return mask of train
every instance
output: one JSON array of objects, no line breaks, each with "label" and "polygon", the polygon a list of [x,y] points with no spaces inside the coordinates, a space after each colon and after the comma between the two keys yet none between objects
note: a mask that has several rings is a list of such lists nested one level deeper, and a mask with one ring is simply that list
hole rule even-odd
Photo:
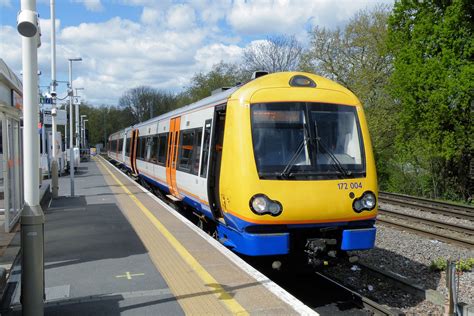
[{"label": "train", "polygon": [[367,250],[374,247],[376,232],[375,222],[378,208],[377,178],[371,141],[362,105],[353,93],[339,84],[317,75],[303,72],[281,72],[257,75],[247,83],[224,89],[192,104],[118,131],[108,136],[107,157],[151,189],[169,200],[184,206],[195,216],[199,225],[212,233],[224,245],[239,254],[251,257],[276,257],[287,258],[304,256],[307,261],[315,266],[325,265],[331,260],[346,258],[355,250]]}]

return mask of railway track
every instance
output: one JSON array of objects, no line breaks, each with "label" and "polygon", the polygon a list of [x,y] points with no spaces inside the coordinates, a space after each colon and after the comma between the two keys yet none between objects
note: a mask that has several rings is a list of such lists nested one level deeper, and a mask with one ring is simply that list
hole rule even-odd
[{"label": "railway track", "polygon": [[474,248],[474,239],[472,236],[468,237],[463,237],[454,235],[447,232],[434,231],[423,227],[417,226],[414,224],[408,224],[398,220],[402,217],[392,217],[388,216],[386,217],[378,217],[377,220],[380,223],[386,224],[386,225],[405,230],[434,239],[450,243],[454,243],[467,248]]},{"label": "railway track", "polygon": [[317,276],[334,285],[352,297],[353,302],[362,309],[369,312],[372,315],[403,315],[399,311],[393,310],[386,306],[378,303],[370,299],[347,287],[337,280],[322,273],[316,272]]},{"label": "railway track", "polygon": [[[420,213],[414,214],[409,214],[386,209],[388,208],[380,207],[379,212],[380,216],[377,218],[378,222],[397,228],[405,230],[434,239],[463,246],[469,248],[474,248],[474,225],[465,225],[452,223],[438,219],[428,218]],[[461,219],[474,221],[474,208],[467,206],[462,206],[449,203],[439,202],[426,199],[397,194],[381,192],[379,196],[379,201],[390,204],[394,204],[406,207],[418,209],[422,211]]]},{"label": "railway track", "polygon": [[379,214],[382,215],[404,219],[408,219],[412,222],[418,222],[426,225],[431,226],[438,228],[457,232],[462,234],[469,235],[474,235],[474,226],[469,226],[458,224],[454,224],[447,222],[419,216],[411,214],[402,213],[385,209],[386,208],[379,208]]},{"label": "railway track", "polygon": [[[297,276],[291,275],[278,274],[278,277],[271,277],[274,270],[268,270],[268,263],[263,267],[258,264],[245,260],[255,268],[266,275],[273,281],[281,286],[297,298],[317,312],[324,314],[344,313],[351,312],[355,315],[403,315],[397,311],[393,310],[370,299],[345,286],[339,281],[333,278],[318,272],[301,275]],[[176,205],[171,203],[162,197],[158,196],[163,201],[174,208],[179,212],[182,211]],[[315,284],[318,289],[322,287],[326,289],[323,294],[321,291],[314,292]],[[143,183],[138,183],[149,191],[149,187],[143,186]],[[339,305],[344,306],[340,309]]]},{"label": "railway track", "polygon": [[445,215],[458,218],[470,220],[474,221],[474,207],[460,205],[444,202],[430,200],[428,199],[398,194],[383,192],[379,192],[379,202],[381,202],[403,206],[417,209],[428,212]]}]

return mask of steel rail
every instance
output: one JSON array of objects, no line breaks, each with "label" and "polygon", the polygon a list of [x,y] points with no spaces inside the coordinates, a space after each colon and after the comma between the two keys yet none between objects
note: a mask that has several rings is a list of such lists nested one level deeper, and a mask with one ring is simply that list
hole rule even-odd
[{"label": "steel rail", "polygon": [[338,280],[328,276],[320,272],[314,272],[319,276],[327,281],[332,283],[343,290],[349,293],[354,298],[354,302],[358,304],[362,308],[371,312],[375,315],[404,315],[398,311],[390,309],[388,306],[382,305],[366,297],[344,285]]},{"label": "steel rail", "polygon": [[474,221],[474,211],[471,211],[471,207],[464,208],[460,207],[448,209],[448,208],[439,206],[438,202],[434,201],[426,202],[430,200],[415,200],[418,198],[398,195],[392,197],[392,194],[388,195],[385,193],[381,193],[379,196],[379,201],[391,204],[396,204],[401,206],[415,208],[424,211],[436,213],[458,218],[472,220]]},{"label": "steel rail", "polygon": [[468,226],[457,224],[453,224],[437,220],[409,214],[402,213],[388,210],[383,208],[379,208],[379,214],[394,217],[398,217],[406,219],[411,219],[426,225],[433,226],[458,232],[463,234],[474,235],[474,226]]},{"label": "steel rail", "polygon": [[390,219],[378,217],[377,222],[385,224],[399,228],[432,238],[450,243],[454,243],[470,249],[474,248],[474,238],[463,238],[455,236],[444,234],[419,227],[413,225],[409,225],[391,220]]},{"label": "steel rail", "polygon": [[469,212],[474,212],[474,207],[469,205],[462,205],[449,202],[441,201],[434,200],[422,197],[413,196],[402,194],[386,192],[379,192],[379,195],[383,197],[388,197],[408,200],[420,203],[423,203],[431,205],[435,205],[439,207],[443,207],[446,208],[459,210]]}]

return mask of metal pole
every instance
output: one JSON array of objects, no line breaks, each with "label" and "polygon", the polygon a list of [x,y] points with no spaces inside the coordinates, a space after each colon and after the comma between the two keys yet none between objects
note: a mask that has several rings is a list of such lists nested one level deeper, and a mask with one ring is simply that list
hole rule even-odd
[{"label": "metal pole", "polygon": [[83,122],[83,138],[84,148],[88,148],[88,143],[86,139],[86,123],[88,120],[89,119],[84,119]]},{"label": "metal pole", "polygon": [[75,108],[76,114],[75,112],[76,128],[75,132],[76,138],[76,148],[77,146],[80,150],[80,128],[79,123],[80,125],[80,121],[79,114],[80,116],[79,109],[79,103],[78,90],[82,90],[85,88],[76,88],[76,97]]},{"label": "metal pole", "polygon": [[[79,148],[80,148],[79,129],[80,128],[79,125],[80,121],[79,116],[79,102],[78,98],[76,103],[75,101],[75,120],[76,124],[75,127],[76,143],[76,147]],[[77,90],[76,92],[76,97],[77,95]]]},{"label": "metal pole", "polygon": [[68,110],[67,107],[67,103],[65,103],[66,118],[65,129],[65,150],[67,150],[68,146],[68,125],[67,110]]},{"label": "metal pole", "polygon": [[55,27],[55,0],[50,0],[51,31],[51,85],[52,107],[51,113],[52,119],[52,160],[51,164],[52,182],[52,198],[58,198],[58,166],[56,154],[56,142],[57,144],[56,135],[57,131],[56,116],[57,111],[56,104],[56,91],[55,89],[57,85],[56,78],[56,50]]},{"label": "metal pole", "polygon": [[87,115],[80,115],[80,123],[81,121],[80,130],[80,144],[82,149],[85,145],[84,138],[84,124],[83,126],[84,122],[86,116],[87,118]]},{"label": "metal pole", "polygon": [[38,157],[39,147],[37,126],[39,121],[38,110],[39,99],[37,93],[38,79],[37,75],[38,65],[37,48],[40,43],[38,24],[38,19],[35,0],[21,0],[21,10],[18,16],[18,23],[17,28],[22,37],[23,96],[24,103],[23,114],[24,127],[23,131],[24,139],[23,145],[24,161],[24,193],[25,205],[21,217],[21,234],[22,264],[21,275],[22,279],[21,288],[22,315],[43,315],[44,311],[44,215],[39,202],[39,161]]},{"label": "metal pole", "polygon": [[69,157],[70,163],[70,179],[71,193],[71,197],[75,196],[74,195],[74,156],[73,135],[73,107],[72,103],[73,95],[72,97],[73,92],[72,73],[72,59],[69,59],[69,78],[70,90],[69,94],[70,126],[69,136],[70,140],[70,153]]}]

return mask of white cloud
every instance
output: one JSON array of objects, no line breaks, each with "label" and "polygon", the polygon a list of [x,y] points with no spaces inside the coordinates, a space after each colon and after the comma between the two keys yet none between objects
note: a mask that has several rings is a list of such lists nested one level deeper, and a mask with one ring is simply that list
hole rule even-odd
[{"label": "white cloud", "polygon": [[188,29],[194,27],[195,21],[195,13],[193,8],[188,5],[184,4],[180,4],[172,7],[167,11],[167,26],[172,29],[181,30]]},{"label": "white cloud", "polygon": [[147,25],[157,25],[161,23],[162,23],[164,16],[163,12],[157,9],[150,7],[144,7],[140,18],[141,22]]},{"label": "white cloud", "polygon": [[103,4],[102,6],[101,0],[73,0],[75,1],[73,2],[85,4],[84,5],[88,11],[97,12],[103,11],[104,9]]},{"label": "white cloud", "polygon": [[275,33],[294,34],[305,33],[307,25],[312,26],[317,25],[331,28],[342,24],[352,17],[356,11],[372,6],[376,5],[382,2],[386,3],[393,4],[393,0],[370,1],[358,0],[338,0],[338,1],[326,0],[235,0],[230,12],[227,17],[228,22],[236,32],[248,34],[277,34]]},{"label": "white cloud", "polygon": [[243,49],[236,45],[211,44],[203,47],[197,50],[195,57],[196,62],[204,71],[212,68],[212,66],[222,61],[229,63],[234,63],[239,62],[242,56]]}]

